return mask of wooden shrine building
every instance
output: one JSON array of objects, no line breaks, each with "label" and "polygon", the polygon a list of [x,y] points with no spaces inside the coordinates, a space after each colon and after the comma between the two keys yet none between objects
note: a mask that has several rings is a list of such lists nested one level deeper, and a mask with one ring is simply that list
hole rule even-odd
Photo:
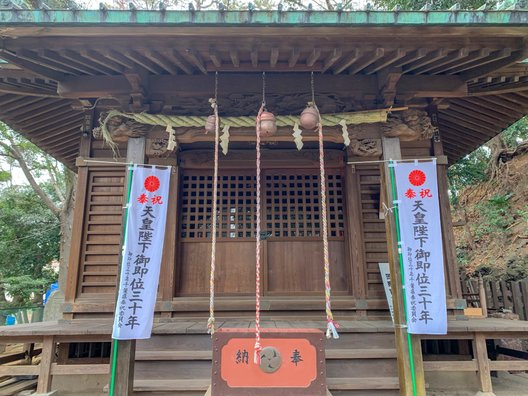
[{"label": "wooden shrine building", "polygon": [[[281,328],[325,327],[317,134],[302,130],[302,149],[298,150],[293,121],[312,99],[310,73],[314,72],[315,100],[322,115],[331,118],[324,130],[333,311],[340,326],[341,339],[326,342],[327,387],[335,395],[377,395],[410,394],[405,330],[392,325],[378,264],[394,260],[397,254],[390,211],[391,194],[383,177],[385,165],[378,160],[436,158],[438,170],[449,326],[448,336],[426,337],[412,337],[420,393],[448,371],[461,372],[475,390],[492,391],[490,371],[528,370],[528,361],[490,361],[485,341],[500,338],[528,338],[527,322],[465,318],[450,214],[446,173],[449,166],[528,113],[528,11],[519,9],[464,11],[357,11],[353,12],[141,10],[28,10],[0,3],[0,119],[78,174],[76,200],[62,319],[57,322],[0,328],[0,342],[34,342],[43,344],[40,366],[0,366],[1,375],[38,375],[38,393],[60,388],[60,378],[82,374],[102,378],[99,392],[108,382],[109,364],[108,347],[115,304],[122,227],[125,165],[127,161],[173,166],[168,217],[153,338],[128,345],[132,384],[123,384],[141,395],[203,395],[211,381],[211,341],[206,331],[209,303],[209,271],[214,132],[206,134],[203,125],[212,111],[208,99],[215,96],[215,75],[218,71],[218,107],[221,118],[235,117],[241,123],[223,131],[219,168],[219,211],[217,251],[216,312],[218,326],[252,328],[255,310],[255,117],[262,100],[262,75],[264,71],[267,109],[286,120],[275,134],[262,140],[262,326]],[[75,354],[82,342],[97,347],[99,356]],[[444,347],[428,349],[426,339]],[[135,117],[150,114],[150,123]],[[393,290],[398,300],[402,290]]]}]

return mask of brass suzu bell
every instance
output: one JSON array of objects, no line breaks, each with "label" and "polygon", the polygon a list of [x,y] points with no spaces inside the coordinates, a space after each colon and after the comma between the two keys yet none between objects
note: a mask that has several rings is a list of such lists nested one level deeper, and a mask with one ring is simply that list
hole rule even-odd
[{"label": "brass suzu bell", "polygon": [[260,134],[262,137],[266,137],[271,136],[277,131],[276,121],[275,117],[272,112],[265,111],[261,113],[260,122]]},{"label": "brass suzu bell", "polygon": [[216,118],[214,114],[208,116],[205,124],[205,128],[206,134],[210,132],[213,133],[215,132],[216,126]]},{"label": "brass suzu bell", "polygon": [[300,118],[300,124],[303,129],[312,130],[316,129],[318,127],[320,120],[320,116],[319,112],[317,108],[310,104],[302,111]]}]

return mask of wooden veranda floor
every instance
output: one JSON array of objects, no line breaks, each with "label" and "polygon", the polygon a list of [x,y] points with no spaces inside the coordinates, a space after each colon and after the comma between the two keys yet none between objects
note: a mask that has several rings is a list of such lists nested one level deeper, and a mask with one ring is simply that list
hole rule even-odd
[{"label": "wooden veranda floor", "polygon": [[[209,386],[212,360],[211,339],[207,334],[206,319],[164,319],[154,324],[152,339],[138,342],[135,365],[134,391],[139,395],[189,395],[192,389],[194,395],[203,394]],[[326,342],[327,375],[326,380],[329,390],[349,395],[371,394],[372,390],[384,395],[397,395],[399,387],[392,322],[387,320],[371,321],[359,321],[345,320],[340,322],[340,339]],[[108,375],[110,368],[108,363],[90,364],[69,364],[55,359],[58,344],[81,342],[109,342],[111,337],[112,321],[108,319],[75,319],[0,327],[0,343],[42,343],[42,356],[40,365],[10,366],[0,366],[0,375],[9,376],[29,375],[38,377],[37,389],[44,393],[51,390],[51,378],[56,375],[96,374]],[[528,339],[528,321],[514,321],[505,319],[485,318],[487,319],[449,320],[448,334],[440,336],[422,336],[423,339],[451,339],[472,342],[474,352],[462,360],[423,361],[423,369],[427,372],[442,371],[477,372],[481,391],[492,392],[490,371],[528,370],[528,361],[521,359],[502,361],[489,360],[486,340],[506,338]],[[325,322],[308,320],[262,320],[262,328],[317,328],[324,330]],[[231,328],[252,329],[255,321],[238,319],[217,321],[219,328]],[[170,374],[165,378],[151,377],[161,367]],[[188,372],[186,368],[190,361],[194,371]]]},{"label": "wooden veranda floor", "polygon": [[[0,342],[6,342],[5,338],[19,337],[52,336],[110,336],[112,329],[112,321],[100,319],[76,319],[72,320],[64,320],[0,327]],[[528,321],[520,321],[492,318],[483,319],[453,320],[448,321],[448,335],[453,334],[478,332],[493,333],[525,333],[528,337]],[[196,319],[174,319],[169,321],[154,322],[153,334],[201,334],[207,332],[206,320]],[[393,332],[393,325],[391,321],[373,321],[348,320],[344,321],[338,321],[340,325],[339,331],[344,333],[357,332]],[[262,328],[316,328],[324,330],[325,326],[324,321],[289,320],[264,320],[260,322]],[[217,321],[217,328],[254,328],[255,321],[235,319]]]}]

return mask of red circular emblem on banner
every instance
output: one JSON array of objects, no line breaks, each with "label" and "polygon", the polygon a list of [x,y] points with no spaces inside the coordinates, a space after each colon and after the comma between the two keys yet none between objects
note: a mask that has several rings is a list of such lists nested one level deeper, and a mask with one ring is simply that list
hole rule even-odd
[{"label": "red circular emblem on banner", "polygon": [[159,189],[160,186],[160,182],[158,178],[154,176],[149,176],[145,179],[144,186],[149,192],[154,192]]},{"label": "red circular emblem on banner", "polygon": [[408,179],[409,178],[410,183],[415,186],[420,186],[424,184],[426,180],[426,176],[424,172],[420,170],[414,170],[409,173]]}]

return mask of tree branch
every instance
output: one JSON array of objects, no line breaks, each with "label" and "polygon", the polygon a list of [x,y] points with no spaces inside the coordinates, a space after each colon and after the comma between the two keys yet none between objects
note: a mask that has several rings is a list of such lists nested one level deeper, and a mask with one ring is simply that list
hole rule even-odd
[{"label": "tree branch", "polygon": [[28,180],[31,186],[37,195],[43,200],[46,205],[52,212],[56,217],[60,219],[60,209],[39,185],[36,181],[34,177],[29,168],[29,167],[22,154],[18,149],[14,142],[10,141],[11,147],[5,143],[0,141],[0,146],[5,150],[11,154],[18,163],[24,174]]},{"label": "tree branch", "polygon": [[61,202],[64,202],[66,198],[65,197],[58,184],[56,174],[57,174],[56,169],[56,168],[52,163],[48,157],[46,155],[45,159],[47,167],[46,167],[55,191],[58,197]]}]

